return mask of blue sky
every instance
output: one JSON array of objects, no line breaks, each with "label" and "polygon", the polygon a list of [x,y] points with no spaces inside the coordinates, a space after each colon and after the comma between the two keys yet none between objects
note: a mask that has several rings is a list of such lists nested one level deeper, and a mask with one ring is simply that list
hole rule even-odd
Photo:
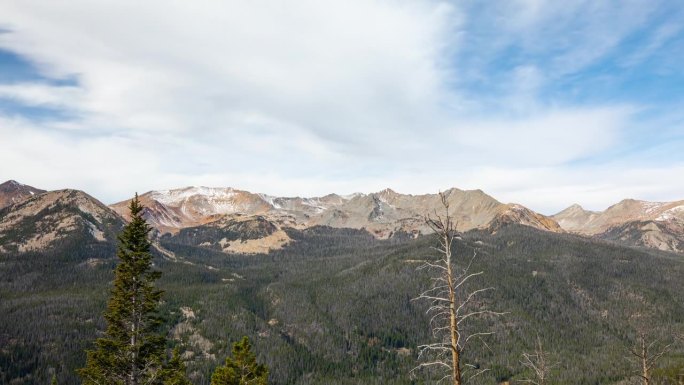
[{"label": "blue sky", "polygon": [[573,203],[598,210],[627,197],[650,200],[684,200],[684,7],[679,1],[567,1],[515,0],[503,2],[461,1],[297,1],[279,5],[270,1],[184,2],[180,1],[114,2],[26,0],[0,4],[0,179],[14,179],[43,188],[78,187],[109,203],[125,199],[134,192],[194,185],[228,186],[277,195],[311,195],[379,191],[387,186],[404,193],[431,193],[451,187],[482,189],[502,201],[521,203],[549,215]]}]

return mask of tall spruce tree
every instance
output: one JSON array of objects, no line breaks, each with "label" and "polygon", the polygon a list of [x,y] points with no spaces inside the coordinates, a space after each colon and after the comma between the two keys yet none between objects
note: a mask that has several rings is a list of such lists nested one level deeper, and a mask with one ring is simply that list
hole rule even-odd
[{"label": "tall spruce tree", "polygon": [[96,340],[94,350],[87,351],[86,366],[78,371],[85,385],[141,385],[170,383],[173,375],[183,375],[168,369],[166,362],[165,339],[160,332],[161,319],[158,314],[158,307],[163,293],[155,288],[154,283],[162,273],[152,270],[151,244],[148,238],[151,228],[142,217],[144,208],[136,195],[129,205],[131,219],[118,236],[119,244],[117,252],[119,262],[115,270],[114,286],[104,315],[107,325],[105,336]]},{"label": "tall spruce tree", "polygon": [[242,340],[234,344],[232,350],[232,358],[227,356],[225,366],[219,366],[212,375],[211,381],[211,385],[267,385],[269,372],[265,365],[257,363],[255,354],[251,350],[251,346],[248,337],[244,336]]}]

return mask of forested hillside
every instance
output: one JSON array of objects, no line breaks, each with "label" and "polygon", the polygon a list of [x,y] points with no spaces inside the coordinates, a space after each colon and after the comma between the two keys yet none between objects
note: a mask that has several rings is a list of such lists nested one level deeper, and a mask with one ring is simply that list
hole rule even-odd
[{"label": "forested hillside", "polygon": [[[247,334],[260,358],[270,369],[272,384],[424,384],[422,373],[411,379],[409,372],[416,364],[416,345],[431,340],[425,304],[411,300],[429,285],[429,273],[417,269],[420,260],[432,257],[429,247],[435,243],[434,237],[377,239],[364,231],[315,227],[303,231],[286,229],[292,243],[267,255],[233,255],[193,245],[186,235],[163,237],[154,264],[164,273],[158,285],[165,291],[163,309],[170,336],[182,347],[193,384],[208,384],[212,370],[228,355],[231,344]],[[634,342],[634,315],[648,316],[650,328],[668,338],[684,326],[684,257],[679,254],[629,248],[570,235],[545,232],[510,224],[492,234],[474,231],[465,234],[456,246],[457,259],[464,264],[477,251],[473,269],[485,272],[474,284],[496,288],[485,298],[490,307],[508,314],[488,323],[497,333],[467,352],[466,361],[492,369],[478,380],[483,383],[520,379],[528,375],[519,364],[522,352],[531,351],[537,335],[558,365],[551,373],[556,384],[618,383],[631,375],[626,349]],[[60,384],[78,384],[74,370],[84,364],[84,351],[103,328],[102,315],[115,262],[113,242],[97,242],[86,236],[62,243],[49,252],[3,253],[0,258],[0,383],[25,384],[47,383],[55,372]],[[658,379],[673,378],[684,369],[684,351],[680,345],[659,363]]]}]

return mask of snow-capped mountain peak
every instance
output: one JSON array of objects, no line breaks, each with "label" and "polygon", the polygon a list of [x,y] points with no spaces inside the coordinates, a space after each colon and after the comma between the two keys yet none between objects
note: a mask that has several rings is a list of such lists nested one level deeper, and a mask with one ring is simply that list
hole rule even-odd
[{"label": "snow-capped mountain peak", "polygon": [[169,190],[152,191],[148,193],[151,198],[163,204],[176,205],[180,204],[192,198],[199,197],[218,201],[232,198],[236,193],[233,188],[215,188],[200,186],[193,186],[184,188]]}]

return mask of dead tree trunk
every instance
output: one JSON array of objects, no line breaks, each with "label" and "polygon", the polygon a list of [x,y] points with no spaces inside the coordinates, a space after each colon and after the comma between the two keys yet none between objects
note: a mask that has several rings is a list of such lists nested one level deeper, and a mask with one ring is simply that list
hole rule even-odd
[{"label": "dead tree trunk", "polygon": [[453,260],[453,244],[458,235],[451,217],[449,207],[448,194],[440,193],[444,213],[426,217],[426,223],[438,237],[440,247],[432,247],[439,255],[438,261],[426,261],[420,268],[437,272],[432,279],[432,287],[422,293],[416,298],[428,301],[430,305],[426,312],[432,316],[430,321],[433,333],[438,342],[419,346],[419,360],[424,360],[413,371],[428,368],[441,368],[446,372],[437,382],[449,381],[452,385],[463,385],[464,377],[470,370],[475,371],[466,380],[481,374],[488,370],[464,364],[461,356],[469,340],[492,334],[492,332],[482,332],[464,333],[464,322],[472,317],[504,314],[482,309],[472,310],[470,305],[478,295],[494,288],[487,288],[466,292],[464,285],[472,278],[483,274],[483,272],[469,273],[475,254],[464,268],[456,269]]},{"label": "dead tree trunk", "polygon": [[[458,321],[458,316],[457,312],[455,291],[454,278],[451,260],[451,248],[453,237],[449,236],[447,232],[441,241],[447,246],[444,249],[446,256],[447,277],[448,286],[449,308],[451,353],[452,355],[452,376],[454,385],[461,385],[461,376],[460,351],[458,345],[459,338]],[[449,221],[448,202],[445,203],[447,210],[447,221]]]},{"label": "dead tree trunk", "polygon": [[657,338],[650,339],[647,333],[642,327],[637,330],[637,338],[634,346],[629,349],[629,350],[632,355],[632,361],[636,360],[639,369],[636,374],[641,379],[642,385],[651,385],[652,380],[651,375],[652,370],[660,359],[671,350],[673,343],[662,345]]}]

